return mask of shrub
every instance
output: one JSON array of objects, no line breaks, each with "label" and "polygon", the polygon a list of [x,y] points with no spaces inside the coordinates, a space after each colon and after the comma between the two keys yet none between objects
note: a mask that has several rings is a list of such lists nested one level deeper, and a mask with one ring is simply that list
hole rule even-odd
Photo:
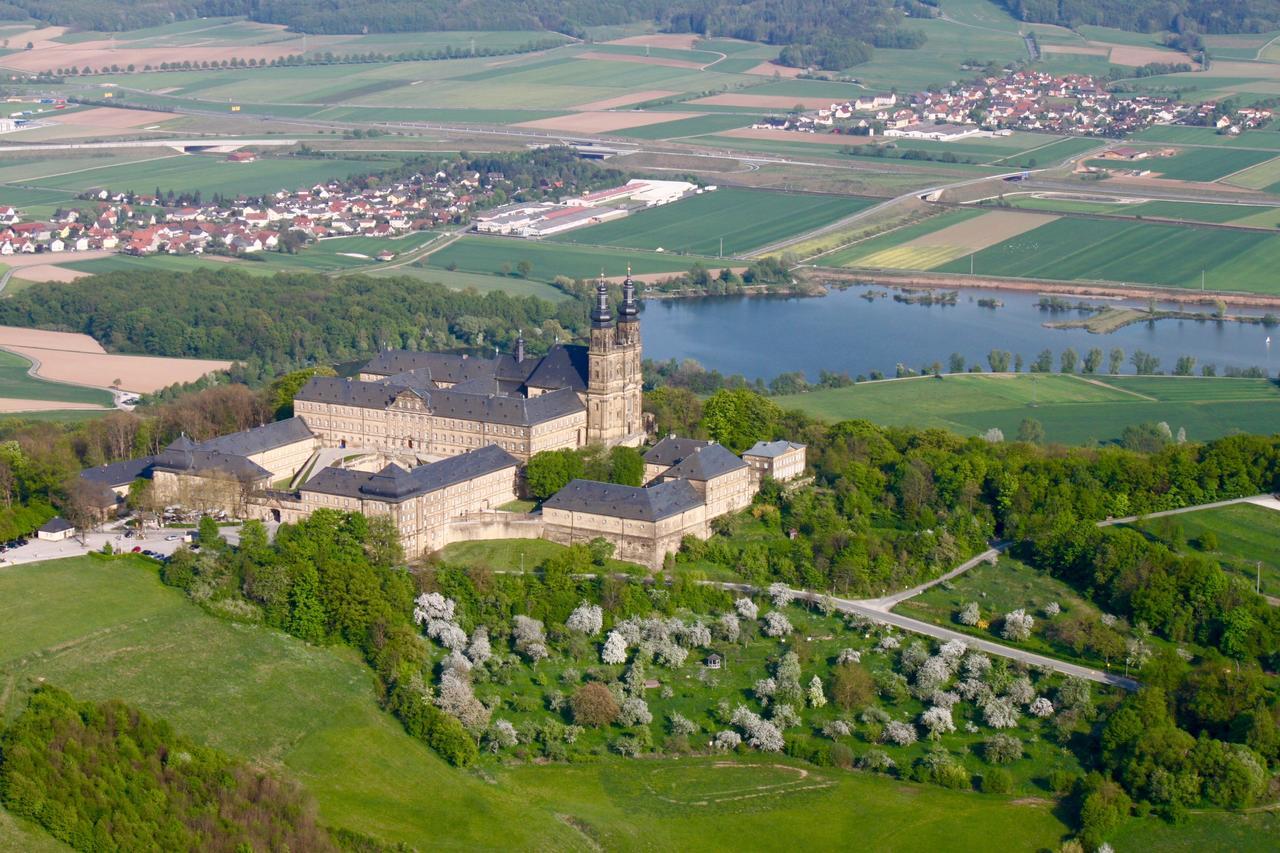
[{"label": "shrub", "polygon": [[601,682],[590,682],[579,688],[570,699],[574,722],[588,726],[599,727],[611,724],[618,718],[621,710],[611,691]]},{"label": "shrub", "polygon": [[837,666],[834,671],[832,686],[832,700],[843,710],[852,711],[870,704],[876,696],[876,684],[870,673],[857,662],[849,661]]},{"label": "shrub", "polygon": [[1013,789],[1013,780],[1011,775],[1008,771],[998,768],[990,768],[981,776],[981,789],[983,793],[1000,794],[1009,794]]},{"label": "shrub", "polygon": [[852,768],[854,763],[854,755],[852,750],[844,744],[840,743],[833,743],[828,750],[828,756],[831,764],[836,767],[847,770]]},{"label": "shrub", "polygon": [[1021,758],[1023,754],[1023,746],[1021,740],[1011,735],[1003,734],[995,734],[983,743],[983,756],[986,761],[993,764],[1004,764],[1013,762]]}]

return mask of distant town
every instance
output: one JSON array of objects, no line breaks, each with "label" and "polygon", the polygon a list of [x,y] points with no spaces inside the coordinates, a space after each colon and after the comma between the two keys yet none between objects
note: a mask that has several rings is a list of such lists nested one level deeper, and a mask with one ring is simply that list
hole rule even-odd
[{"label": "distant town", "polygon": [[1109,91],[1105,80],[1085,75],[1057,76],[1033,70],[1020,70],[1001,77],[991,77],[941,90],[929,90],[900,97],[897,93],[873,94],[810,111],[798,111],[784,117],[770,117],[755,123],[754,128],[813,133],[829,133],[949,141],[978,136],[1006,135],[1015,130],[1120,138],[1157,124],[1212,126],[1229,135],[1269,123],[1272,111],[1258,107],[1233,108],[1212,100],[1194,106],[1169,97]]}]

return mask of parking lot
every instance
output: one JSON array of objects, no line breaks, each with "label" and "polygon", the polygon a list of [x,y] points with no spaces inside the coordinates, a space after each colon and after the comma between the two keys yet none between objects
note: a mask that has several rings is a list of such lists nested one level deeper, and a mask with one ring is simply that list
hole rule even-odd
[{"label": "parking lot", "polygon": [[[149,529],[126,539],[124,525],[119,523],[101,532],[87,533],[83,543],[78,535],[61,541],[49,541],[32,538],[26,544],[0,553],[0,565],[19,564],[83,555],[91,551],[101,551],[105,544],[110,543],[114,551],[148,550],[167,557],[184,545],[183,536],[187,531],[183,529],[165,528],[159,530]],[[239,544],[239,527],[225,527],[220,529],[222,535],[230,544]],[[277,524],[267,524],[268,536],[273,537]]]}]

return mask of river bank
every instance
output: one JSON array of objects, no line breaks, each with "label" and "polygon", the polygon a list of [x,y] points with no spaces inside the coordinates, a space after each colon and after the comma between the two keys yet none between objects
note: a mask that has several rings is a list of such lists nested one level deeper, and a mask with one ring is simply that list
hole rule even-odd
[{"label": "river bank", "polygon": [[1208,290],[1204,291],[1137,285],[1065,282],[1009,278],[992,278],[959,274],[899,270],[877,270],[811,267],[796,273],[806,279],[834,285],[887,284],[905,288],[998,290],[1082,297],[1148,299],[1189,304],[1211,304],[1218,299],[1229,305],[1265,308],[1280,308],[1280,295],[1270,295]]}]

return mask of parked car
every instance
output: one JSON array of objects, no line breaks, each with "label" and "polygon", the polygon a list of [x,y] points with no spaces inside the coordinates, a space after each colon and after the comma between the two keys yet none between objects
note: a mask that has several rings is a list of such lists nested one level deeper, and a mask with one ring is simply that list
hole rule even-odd
[{"label": "parked car", "polygon": [[164,537],[164,541],[177,541],[182,538],[180,535],[172,534]]}]

